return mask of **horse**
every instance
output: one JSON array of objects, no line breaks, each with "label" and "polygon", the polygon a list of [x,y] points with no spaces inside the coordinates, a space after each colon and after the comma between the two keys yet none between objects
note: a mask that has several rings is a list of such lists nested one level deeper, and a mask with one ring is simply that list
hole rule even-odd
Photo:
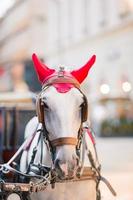
[{"label": "horse", "polygon": [[[29,144],[25,148],[22,154],[20,162],[20,171],[27,174],[27,169],[33,157],[33,152],[35,151],[33,162],[33,164],[28,171],[29,174],[39,174],[38,167],[40,164],[46,168],[55,170],[58,178],[63,183],[56,183],[54,190],[49,185],[44,192],[40,192],[31,195],[31,199],[42,200],[42,199],[49,200],[60,199],[64,200],[69,198],[77,200],[79,199],[88,200],[98,200],[97,192],[98,184],[95,180],[91,179],[86,181],[78,181],[74,182],[72,181],[78,173],[80,163],[85,166],[90,166],[90,162],[86,161],[87,159],[80,151],[84,152],[83,139],[85,136],[95,163],[98,163],[91,139],[87,135],[83,133],[83,129],[86,125],[88,120],[88,114],[87,110],[88,108],[87,99],[81,88],[81,84],[87,76],[90,69],[95,61],[96,57],[94,54],[91,58],[84,66],[76,70],[70,71],[66,71],[61,67],[59,71],[50,68],[40,61],[36,54],[33,54],[32,58],[36,72],[37,72],[38,78],[42,85],[42,90],[37,97],[36,104],[37,116],[33,117],[28,123],[25,129],[25,138],[33,136]],[[40,129],[44,133],[40,135]],[[82,175],[82,170],[79,171]],[[42,137],[42,140],[39,138]]]}]

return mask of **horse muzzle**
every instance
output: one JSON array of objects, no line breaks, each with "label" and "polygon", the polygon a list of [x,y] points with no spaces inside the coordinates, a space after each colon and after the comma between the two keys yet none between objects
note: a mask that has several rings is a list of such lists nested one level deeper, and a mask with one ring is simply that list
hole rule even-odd
[{"label": "horse muzzle", "polygon": [[75,177],[77,169],[77,159],[76,159],[71,162],[67,161],[69,162],[62,163],[59,159],[56,159],[54,164],[55,170],[57,174],[57,177],[62,180],[69,179],[73,179]]},{"label": "horse muzzle", "polygon": [[78,142],[78,140],[77,138],[69,137],[65,137],[61,138],[58,138],[54,140],[51,141],[52,146],[56,148],[56,154],[54,163],[54,167],[56,171],[58,178],[63,179],[71,179],[75,176],[78,164],[78,158],[76,154],[76,146]]}]

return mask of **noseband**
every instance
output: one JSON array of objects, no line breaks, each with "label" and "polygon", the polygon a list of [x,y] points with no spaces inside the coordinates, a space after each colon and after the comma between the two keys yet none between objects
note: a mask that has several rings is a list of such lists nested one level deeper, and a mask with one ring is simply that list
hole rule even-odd
[{"label": "noseband", "polygon": [[[61,77],[57,76],[54,76],[46,81],[42,87],[42,91],[39,94],[37,98],[36,105],[36,109],[39,122],[42,123],[43,126],[46,131],[45,120],[45,115],[44,110],[45,106],[41,96],[42,92],[44,93],[49,87],[55,84],[59,84],[61,83],[66,84],[64,83],[69,84],[67,83],[71,84],[81,92],[79,93],[82,93],[84,101],[82,105],[81,112],[81,128],[83,122],[87,121],[88,111],[88,105],[86,96],[83,93],[80,88],[80,86],[76,79],[69,77],[65,76]],[[46,135],[49,142],[52,147],[54,147],[66,145],[72,145],[77,146],[79,142],[80,134],[81,131],[79,129],[79,133],[78,138],[70,137],[63,137],[55,139],[51,141],[49,140],[48,135],[48,134]]]}]

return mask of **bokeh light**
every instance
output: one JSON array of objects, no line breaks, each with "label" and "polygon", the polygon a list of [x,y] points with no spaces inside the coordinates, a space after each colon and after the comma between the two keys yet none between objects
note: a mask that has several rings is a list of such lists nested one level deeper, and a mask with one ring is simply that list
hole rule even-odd
[{"label": "bokeh light", "polygon": [[108,94],[110,91],[110,86],[107,84],[102,84],[100,87],[100,92],[103,94]]},{"label": "bokeh light", "polygon": [[122,83],[122,88],[124,92],[130,92],[132,90],[132,86],[131,86],[130,82],[127,81]]}]

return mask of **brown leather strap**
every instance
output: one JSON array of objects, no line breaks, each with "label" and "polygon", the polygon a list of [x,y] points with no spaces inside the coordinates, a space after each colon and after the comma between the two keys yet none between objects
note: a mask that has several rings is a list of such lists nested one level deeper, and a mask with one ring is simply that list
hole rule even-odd
[{"label": "brown leather strap", "polygon": [[79,82],[75,79],[74,78],[65,76],[66,77],[61,77],[59,78],[58,76],[54,76],[54,77],[49,78],[51,79],[45,80],[47,81],[43,84],[42,89],[44,89],[48,86],[55,84],[64,83],[68,83],[73,84],[76,88],[80,88],[80,86]]},{"label": "brown leather strap", "polygon": [[51,141],[51,144],[53,147],[65,145],[75,145],[76,146],[78,142],[78,139],[77,138],[69,137],[61,137],[63,138],[58,138],[54,140]]}]

